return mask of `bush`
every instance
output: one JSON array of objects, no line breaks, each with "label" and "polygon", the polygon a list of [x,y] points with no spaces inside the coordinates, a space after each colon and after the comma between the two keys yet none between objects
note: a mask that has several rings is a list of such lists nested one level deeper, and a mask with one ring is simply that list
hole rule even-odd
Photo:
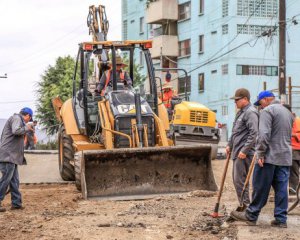
[{"label": "bush", "polygon": [[56,141],[51,141],[47,143],[39,143],[39,141],[36,145],[36,150],[57,150],[58,148],[58,142]]}]

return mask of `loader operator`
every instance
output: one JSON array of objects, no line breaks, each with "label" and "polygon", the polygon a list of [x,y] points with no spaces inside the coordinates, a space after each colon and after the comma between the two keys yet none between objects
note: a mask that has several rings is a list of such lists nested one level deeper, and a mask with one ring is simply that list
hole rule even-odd
[{"label": "loader operator", "polygon": [[[132,86],[132,81],[129,75],[126,71],[122,70],[122,68],[128,66],[121,60],[123,59],[119,56],[116,56],[116,74],[117,82],[119,83],[123,83],[125,87],[131,88]],[[112,89],[113,69],[111,69],[103,73],[103,74],[97,87],[96,92],[101,94],[103,96],[105,91],[111,91]]]},{"label": "loader operator", "polygon": [[[244,88],[236,89],[235,96],[230,99],[234,99],[236,106],[239,110],[235,118],[233,125],[232,134],[227,145],[226,150],[227,155],[231,153],[231,157],[233,161],[233,169],[232,173],[233,181],[238,198],[239,202],[241,199],[241,195],[242,191],[252,159],[254,155],[255,148],[255,143],[258,132],[258,113],[254,106],[250,102],[250,94],[248,90]],[[249,195],[249,186],[245,191],[243,201],[244,205],[248,206],[250,202]]]}]

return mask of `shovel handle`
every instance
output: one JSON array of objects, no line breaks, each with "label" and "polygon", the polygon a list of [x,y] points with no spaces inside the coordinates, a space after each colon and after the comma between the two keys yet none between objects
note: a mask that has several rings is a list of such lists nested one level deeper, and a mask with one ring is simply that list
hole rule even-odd
[{"label": "shovel handle", "polygon": [[251,164],[252,165],[250,165],[248,173],[246,178],[245,181],[243,188],[243,190],[244,192],[247,187],[249,183],[249,181],[253,171],[256,157],[256,155],[255,153],[252,159]]},{"label": "shovel handle", "polygon": [[297,198],[295,202],[289,207],[288,212],[289,213],[299,204],[300,200],[299,192],[300,190],[300,183],[299,181],[296,192],[297,196]]},{"label": "shovel handle", "polygon": [[252,159],[251,164],[249,168],[249,170],[245,180],[241,195],[240,200],[240,207],[244,206],[243,205],[244,195],[245,191],[249,184],[249,181],[253,171],[256,157],[256,155],[255,153]]},{"label": "shovel handle", "polygon": [[219,205],[223,190],[225,180],[228,168],[230,158],[231,154],[229,153],[227,156],[225,164],[225,167],[223,172],[222,177],[220,188],[218,193],[217,204]]}]

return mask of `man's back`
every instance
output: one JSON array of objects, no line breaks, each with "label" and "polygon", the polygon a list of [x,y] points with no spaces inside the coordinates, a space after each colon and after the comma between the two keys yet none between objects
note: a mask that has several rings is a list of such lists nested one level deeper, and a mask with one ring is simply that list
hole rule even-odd
[{"label": "man's back", "polygon": [[262,110],[260,114],[258,143],[257,148],[259,154],[263,154],[265,157],[265,162],[276,165],[285,166],[289,166],[292,164],[291,159],[291,134],[293,122],[293,116],[290,111],[283,106],[279,101],[274,101],[268,106]]}]

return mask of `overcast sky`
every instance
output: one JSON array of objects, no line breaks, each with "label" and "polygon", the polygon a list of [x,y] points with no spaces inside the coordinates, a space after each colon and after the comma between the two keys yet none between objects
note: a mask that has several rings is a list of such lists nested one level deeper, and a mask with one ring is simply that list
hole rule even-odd
[{"label": "overcast sky", "polygon": [[108,39],[115,40],[121,40],[121,0],[30,0],[0,0],[0,77],[7,73],[7,78],[0,78],[0,118],[7,118],[15,112],[18,112],[22,107],[27,106],[35,109],[35,86],[48,65],[54,65],[56,57],[69,55],[75,57],[78,49],[78,42],[91,41],[91,36],[89,36],[86,21],[89,6],[102,4],[106,6],[106,10],[110,26]]}]

